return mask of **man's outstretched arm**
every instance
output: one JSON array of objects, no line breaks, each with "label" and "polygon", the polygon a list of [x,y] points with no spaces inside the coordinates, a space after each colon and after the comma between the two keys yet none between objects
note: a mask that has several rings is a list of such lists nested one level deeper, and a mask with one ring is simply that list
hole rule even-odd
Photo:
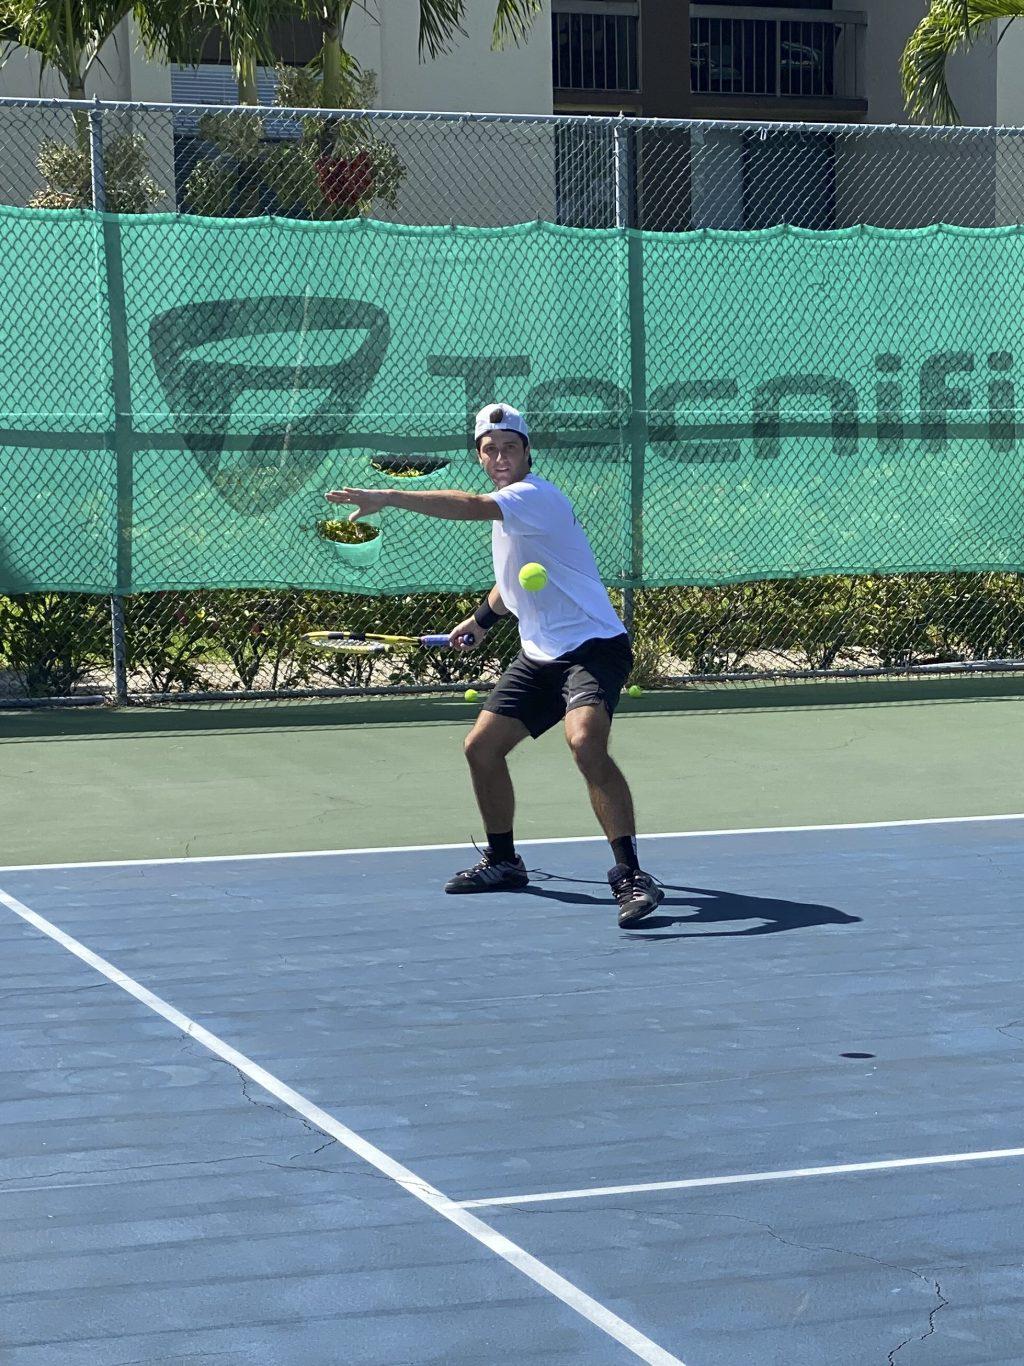
[{"label": "man's outstretched arm", "polygon": [[444,490],[415,492],[395,489],[364,489],[348,487],[328,492],[325,499],[332,504],[353,505],[355,510],[349,514],[348,520],[354,521],[389,507],[433,517],[452,520],[502,520],[502,514],[498,503],[490,497],[457,490]]}]

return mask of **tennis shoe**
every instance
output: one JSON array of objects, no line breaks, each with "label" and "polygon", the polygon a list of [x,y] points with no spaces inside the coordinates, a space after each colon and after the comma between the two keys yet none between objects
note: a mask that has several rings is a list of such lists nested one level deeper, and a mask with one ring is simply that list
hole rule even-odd
[{"label": "tennis shoe", "polygon": [[444,887],[448,894],[460,894],[520,890],[528,885],[529,877],[522,858],[518,856],[512,861],[497,861],[489,849],[483,849],[480,861],[472,867],[459,871],[450,878]]},{"label": "tennis shoe", "polygon": [[626,864],[617,864],[608,872],[608,879],[613,895],[619,906],[618,922],[621,927],[627,927],[641,920],[655,910],[664,898],[664,892],[650,874],[638,869],[632,869]]}]

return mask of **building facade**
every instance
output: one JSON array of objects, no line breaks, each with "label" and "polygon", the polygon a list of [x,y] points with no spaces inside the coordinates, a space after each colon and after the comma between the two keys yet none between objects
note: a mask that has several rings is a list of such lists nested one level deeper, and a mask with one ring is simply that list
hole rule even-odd
[{"label": "building facade", "polygon": [[[464,113],[604,115],[603,124],[580,118],[560,124],[510,125],[390,121],[386,137],[404,167],[396,202],[375,201],[373,213],[408,223],[502,224],[541,218],[571,225],[681,231],[704,226],[755,230],[783,222],[824,230],[858,222],[908,226],[929,222],[1018,222],[1024,219],[1016,136],[997,140],[985,156],[952,138],[942,149],[939,168],[923,176],[903,134],[855,135],[857,126],[906,123],[899,78],[899,57],[926,0],[860,0],[861,9],[832,8],[823,0],[697,2],[684,0],[547,0],[527,43],[491,51],[494,0],[468,5],[467,31],[437,60],[419,60],[417,0],[388,0],[373,12],[353,6],[344,44],[376,79],[378,109]],[[87,84],[88,93],[108,100],[184,105],[235,104],[237,95],[226,51],[210,41],[197,69],[148,62],[125,23]],[[1024,126],[1024,22],[950,62],[950,86],[966,126]],[[202,213],[190,191],[194,171],[215,155],[194,112],[134,117],[134,130],[145,134],[151,170],[161,186],[159,207]],[[22,155],[12,167],[0,166],[0,192],[8,203],[33,203],[41,184],[40,168]],[[320,47],[317,27],[296,23],[275,34],[275,48],[287,64],[305,65]],[[0,96],[40,94],[38,62],[17,50],[0,72]],[[306,216],[301,204],[283,204],[260,189],[259,203],[233,204],[224,213],[263,211]],[[622,113],[655,121],[616,135],[607,118]],[[259,72],[260,102],[274,103],[275,74]],[[298,127],[284,119],[266,138],[295,139]],[[49,74],[41,93],[63,93]],[[897,199],[904,207],[897,221],[891,207]]]},{"label": "building facade", "polygon": [[[544,9],[527,44],[497,52],[490,51],[493,5],[477,0],[467,7],[466,32],[454,40],[451,52],[434,59],[420,60],[418,49],[418,0],[388,0],[375,6],[353,6],[345,33],[345,46],[377,79],[377,107],[387,109],[519,113],[552,113],[550,10]],[[124,21],[87,81],[87,95],[112,100],[215,104],[237,102],[237,93],[226,55],[215,42],[208,44],[199,68],[181,68],[148,61],[136,42],[129,19]],[[58,96],[65,92],[51,72],[40,83],[39,62],[31,53],[18,49],[0,71],[0,96]],[[296,22],[276,32],[274,46],[288,64],[308,63],[320,47],[317,27]],[[273,72],[263,72],[259,81],[261,100],[272,100]]]},{"label": "building facade", "polygon": [[[553,0],[553,108],[567,112],[626,112],[645,116],[809,122],[906,123],[898,64],[903,47],[925,10],[924,0],[864,0],[854,9],[820,0],[791,0],[785,5],[765,0],[722,0],[714,4],[677,0]],[[950,83],[963,123],[972,125],[1017,124],[1024,120],[1024,91],[1020,77],[1024,33],[1011,25],[999,46],[989,41],[950,62]]]},{"label": "building facade", "polygon": [[[906,123],[898,66],[901,49],[924,11],[924,0],[862,0],[854,10],[820,0],[789,0],[784,6],[767,0],[721,0],[713,5],[692,0],[547,0],[527,43],[498,52],[490,50],[493,0],[478,0],[467,8],[466,33],[456,39],[451,52],[431,61],[418,57],[418,0],[388,0],[374,9],[353,7],[344,42],[364,67],[377,73],[378,108],[467,112],[632,114],[655,117],[810,122]],[[210,44],[199,69],[174,68],[145,60],[126,20],[88,82],[89,93],[108,99],[212,103],[236,100],[227,57]],[[1010,26],[999,45],[988,41],[950,63],[950,82],[965,125],[1024,124],[1024,25]],[[38,61],[18,50],[0,71],[0,96],[59,95],[59,84],[51,76],[40,86]],[[316,30],[297,23],[279,35],[279,49],[287,61],[304,64],[318,48]],[[272,74],[264,73],[260,94],[272,98]]]}]

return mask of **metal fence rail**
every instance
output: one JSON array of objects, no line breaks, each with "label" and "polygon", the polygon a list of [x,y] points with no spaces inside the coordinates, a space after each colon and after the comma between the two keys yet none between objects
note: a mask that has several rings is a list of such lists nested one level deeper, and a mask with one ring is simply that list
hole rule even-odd
[{"label": "metal fence rail", "polygon": [[[499,226],[536,219],[585,228],[638,227],[657,233],[716,228],[745,231],[785,224],[828,231],[860,223],[906,229],[936,223],[989,228],[1024,222],[1024,132],[1017,130],[683,122],[618,118],[419,114],[286,108],[109,104],[0,100],[0,203],[41,208],[97,208],[126,213],[168,212],[221,217],[273,216],[330,221],[365,215],[401,223]],[[0,598],[0,700],[15,704],[60,697],[125,700],[204,695],[260,696],[395,689],[455,688],[496,675],[515,645],[499,634],[483,656],[320,660],[295,649],[299,633],[332,620],[414,634],[456,622],[474,600],[439,594],[364,600],[281,589],[118,595],[112,601],[76,594],[10,594]],[[627,591],[622,606],[635,628],[639,680],[842,674],[911,669],[997,667],[1024,657],[1024,581],[1014,573],[832,577]],[[799,45],[798,25],[775,40]]]}]

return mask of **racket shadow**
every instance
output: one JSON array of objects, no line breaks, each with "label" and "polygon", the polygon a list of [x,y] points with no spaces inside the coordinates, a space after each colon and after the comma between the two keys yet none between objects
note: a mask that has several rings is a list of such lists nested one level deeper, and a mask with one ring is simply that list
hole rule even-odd
[{"label": "racket shadow", "polygon": [[[634,938],[665,939],[721,937],[737,937],[804,930],[825,925],[847,925],[861,922],[861,917],[848,914],[831,905],[734,893],[720,889],[664,884],[663,888],[668,894],[658,912],[646,918],[633,929],[624,931]],[[531,883],[521,893],[567,904],[600,906],[606,910],[610,905],[610,894],[602,895],[551,888]],[[735,924],[745,921],[761,922],[732,929],[706,929],[702,927]],[[692,930],[651,934],[650,931],[670,930],[675,925],[693,926]],[[673,915],[665,912],[676,908],[689,910],[687,915]]]}]

